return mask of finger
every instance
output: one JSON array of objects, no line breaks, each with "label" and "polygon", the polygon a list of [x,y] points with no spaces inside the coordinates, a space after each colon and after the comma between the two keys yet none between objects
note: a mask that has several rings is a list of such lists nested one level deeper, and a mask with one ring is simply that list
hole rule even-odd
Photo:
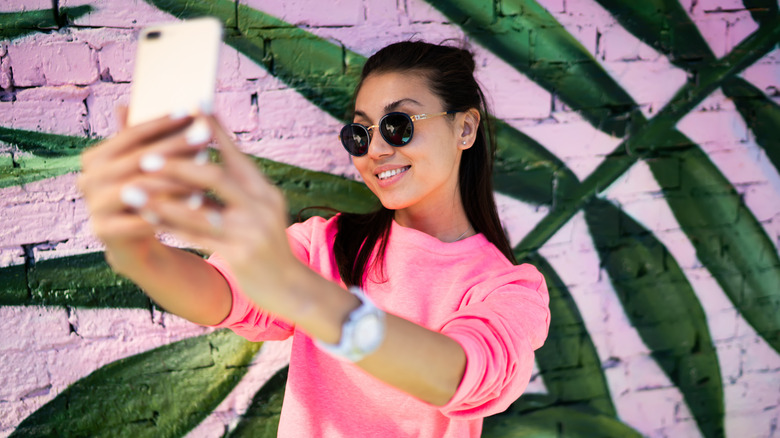
[{"label": "finger", "polygon": [[220,211],[212,206],[208,206],[194,210],[192,210],[186,202],[174,199],[168,201],[151,203],[144,209],[153,212],[159,218],[160,226],[166,230],[178,235],[185,233],[190,237],[199,236],[222,237],[225,231],[224,220]]},{"label": "finger", "polygon": [[82,165],[85,169],[100,166],[113,159],[157,140],[181,131],[193,122],[193,118],[189,116],[181,118],[175,118],[168,115],[136,126],[123,129],[116,135],[99,143],[82,154]]},{"label": "finger", "polygon": [[126,128],[127,124],[128,108],[124,105],[118,105],[116,108],[116,114],[115,114],[120,131]]},{"label": "finger", "polygon": [[244,205],[251,202],[251,198],[242,185],[229,175],[226,168],[214,163],[200,163],[193,159],[185,159],[175,158],[167,161],[159,173],[172,180],[177,181],[195,190],[212,191],[227,204],[236,205]]},{"label": "finger", "polygon": [[[117,184],[97,189],[92,193],[88,200],[91,214],[96,215],[102,215],[130,209],[140,209],[147,205],[151,200],[158,200],[174,198],[189,199],[194,192],[191,186],[185,185],[178,181],[160,177],[143,176],[129,180],[127,183],[121,185]],[[194,200],[188,201],[194,204]]]},{"label": "finger", "polygon": [[[124,179],[143,172],[155,172],[161,169],[167,160],[179,158],[192,160],[196,163],[205,163],[208,159],[208,151],[203,148],[210,137],[210,132],[204,132],[194,125],[183,133],[165,138],[148,146],[104,162],[101,166],[92,166],[84,172],[84,179],[100,185]],[[195,135],[188,131],[195,127]]]},{"label": "finger", "polygon": [[254,161],[241,151],[237,147],[227,132],[223,129],[221,125],[213,116],[207,117],[209,125],[214,132],[214,136],[218,143],[224,165],[229,169],[229,173],[247,187],[252,187],[272,185],[268,179],[258,170]]},{"label": "finger", "polygon": [[113,215],[107,216],[91,222],[93,233],[106,243],[113,241],[125,241],[143,238],[147,238],[151,235],[154,235],[154,229],[152,225],[137,214],[127,213],[121,213]]}]

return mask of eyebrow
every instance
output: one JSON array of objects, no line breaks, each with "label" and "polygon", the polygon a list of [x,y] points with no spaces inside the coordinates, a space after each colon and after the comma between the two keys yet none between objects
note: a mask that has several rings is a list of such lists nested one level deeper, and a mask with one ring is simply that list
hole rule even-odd
[{"label": "eyebrow", "polygon": [[[404,98],[390,103],[384,107],[384,113],[386,114],[394,111],[400,106],[404,104],[413,104],[418,106],[422,106],[421,103],[411,98]],[[363,111],[357,110],[354,113],[354,115],[365,119],[369,119],[367,115]]]}]

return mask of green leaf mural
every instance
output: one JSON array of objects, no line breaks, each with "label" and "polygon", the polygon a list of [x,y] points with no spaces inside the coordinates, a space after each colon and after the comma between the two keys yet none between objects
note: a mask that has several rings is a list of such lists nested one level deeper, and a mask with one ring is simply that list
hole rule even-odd
[{"label": "green leaf mural", "polygon": [[55,29],[72,19],[78,18],[92,11],[92,7],[88,5],[82,6],[61,8],[56,11],[52,9],[50,9],[16,12],[6,12],[0,13],[0,40],[14,39],[29,34],[46,30]]},{"label": "green leaf mural", "polygon": [[723,84],[722,88],[725,94],[733,100],[740,114],[755,137],[757,144],[762,147],[775,169],[780,170],[780,140],[776,133],[776,128],[780,123],[780,106],[771,100],[760,90],[745,80],[735,76]]},{"label": "green leaf mural", "polygon": [[[760,27],[721,59],[716,59],[681,4],[672,0],[631,1],[597,0],[627,30],[689,72],[690,79],[652,119],[645,118],[637,104],[586,49],[536,1],[427,0],[470,37],[571,108],[598,129],[623,141],[581,182],[561,159],[503,120],[495,120],[498,149],[494,180],[497,191],[526,203],[549,206],[549,212],[515,248],[516,258],[535,264],[549,281],[552,319],[548,341],[537,353],[537,361],[548,395],[525,394],[506,412],[486,419],[483,436],[507,437],[532,436],[640,436],[619,418],[599,356],[575,302],[561,277],[538,251],[576,214],[583,211],[601,262],[630,321],[671,383],[681,392],[703,436],[724,436],[723,381],[700,299],[671,254],[648,229],[599,196],[641,159],[649,166],[669,206],[705,268],[714,276],[739,313],[776,351],[780,351],[780,261],[776,248],[732,185],[694,142],[675,129],[678,122],[718,87],[733,101],[759,144],[778,169],[777,128],[780,118],[777,105],[737,74],[776,47],[780,37],[777,3],[771,0],[743,1]],[[117,361],[80,380],[22,422],[12,436],[38,436],[42,434],[99,435],[121,430],[129,435],[183,436],[208,415],[236,384],[259,347],[224,332],[216,332]],[[365,56],[238,1],[146,0],[149,4],[180,19],[207,15],[218,16],[226,25],[225,42],[339,121],[351,118],[351,99]],[[0,305],[66,306],[96,308],[147,308],[152,304],[136,287],[110,271],[100,252],[0,268]],[[33,132],[0,127],[0,141],[16,147],[0,169],[0,188],[17,186],[79,170],[78,153],[96,140]],[[286,195],[292,217],[305,208],[320,205],[344,211],[367,211],[377,206],[375,197],[360,183],[341,177],[255,157],[256,164]],[[256,394],[251,406],[228,436],[274,436],[287,372],[283,369]],[[93,10],[88,6],[60,9],[60,17],[50,10],[0,14],[0,37],[6,39],[51,28]],[[111,405],[111,412],[88,410],[96,403]],[[325,213],[320,210],[305,210],[303,216]]]},{"label": "green leaf mural", "polygon": [[207,416],[235,386],[246,372],[248,365],[262,344],[249,342],[226,329],[210,334],[184,340],[109,364],[76,382],[21,423],[11,437],[74,436],[177,437],[183,436]]},{"label": "green leaf mural", "polygon": [[84,148],[95,143],[97,139],[87,139],[79,137],[59,135],[0,127],[0,142],[16,146],[22,153],[14,153],[10,162],[4,162],[0,169],[0,188],[16,185],[23,185],[38,180],[57,176],[80,170],[80,159],[79,155]]},{"label": "green leaf mural", "polygon": [[272,438],[276,437],[289,368],[285,367],[272,376],[255,396],[249,408],[243,415],[238,425],[229,433],[228,438]]},{"label": "green leaf mural", "polygon": [[622,438],[641,437],[639,433],[612,417],[585,407],[555,406],[552,398],[542,395],[524,395],[509,409],[503,413],[486,419],[484,424],[482,438],[536,438],[543,437],[558,438],[562,437],[573,438],[588,438],[596,436],[606,438]]},{"label": "green leaf mural", "polygon": [[684,274],[668,251],[649,231],[609,202],[595,199],[585,207],[585,216],[596,247],[628,318],[652,353],[658,364],[680,390],[705,436],[723,436],[723,388],[717,356],[714,349],[703,309]]},{"label": "green leaf mural", "polygon": [[[536,351],[536,359],[551,402],[566,405],[578,404],[585,405],[603,414],[614,417],[617,415],[596,349],[588,333],[578,309],[566,286],[545,258],[537,254],[533,254],[525,261],[537,267],[546,279],[550,296],[551,323],[548,336],[543,347]],[[524,395],[516,402],[524,406],[528,397]]]}]

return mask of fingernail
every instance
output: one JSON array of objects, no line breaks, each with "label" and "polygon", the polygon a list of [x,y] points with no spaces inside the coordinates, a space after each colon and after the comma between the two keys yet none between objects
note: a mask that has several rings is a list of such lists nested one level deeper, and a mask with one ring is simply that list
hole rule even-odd
[{"label": "fingernail", "polygon": [[127,185],[122,188],[120,195],[121,200],[124,204],[135,208],[139,208],[146,204],[148,200],[148,196],[145,191],[133,186]]},{"label": "fingernail", "polygon": [[190,111],[186,108],[182,107],[176,109],[169,114],[170,119],[175,120],[181,119],[187,117],[190,113]]},{"label": "fingernail", "polygon": [[139,216],[147,222],[153,225],[157,225],[160,223],[160,219],[158,215],[155,213],[151,211],[142,211]]},{"label": "fingernail", "polygon": [[206,164],[209,160],[209,152],[207,149],[203,149],[196,154],[194,158],[194,162],[198,165],[202,165]]},{"label": "fingernail", "polygon": [[192,145],[198,145],[203,143],[209,140],[211,136],[211,131],[208,126],[205,122],[201,120],[196,120],[187,130],[185,136],[187,144]]},{"label": "fingernail", "polygon": [[165,159],[162,155],[154,153],[144,155],[141,159],[139,165],[142,171],[149,172],[154,172],[159,171],[163,167],[165,163]]},{"label": "fingernail", "polygon": [[189,196],[187,203],[187,207],[191,210],[196,210],[202,206],[204,199],[203,194],[199,193],[194,193]]}]

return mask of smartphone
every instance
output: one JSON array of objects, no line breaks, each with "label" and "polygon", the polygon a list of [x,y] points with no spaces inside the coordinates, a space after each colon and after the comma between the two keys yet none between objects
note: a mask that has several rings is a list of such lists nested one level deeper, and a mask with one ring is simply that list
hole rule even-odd
[{"label": "smartphone", "polygon": [[138,41],[128,114],[128,126],[136,125],[178,111],[187,111],[193,115],[201,108],[213,108],[218,61],[222,38],[222,24],[217,18],[205,17],[172,23],[150,26],[141,31]]}]

